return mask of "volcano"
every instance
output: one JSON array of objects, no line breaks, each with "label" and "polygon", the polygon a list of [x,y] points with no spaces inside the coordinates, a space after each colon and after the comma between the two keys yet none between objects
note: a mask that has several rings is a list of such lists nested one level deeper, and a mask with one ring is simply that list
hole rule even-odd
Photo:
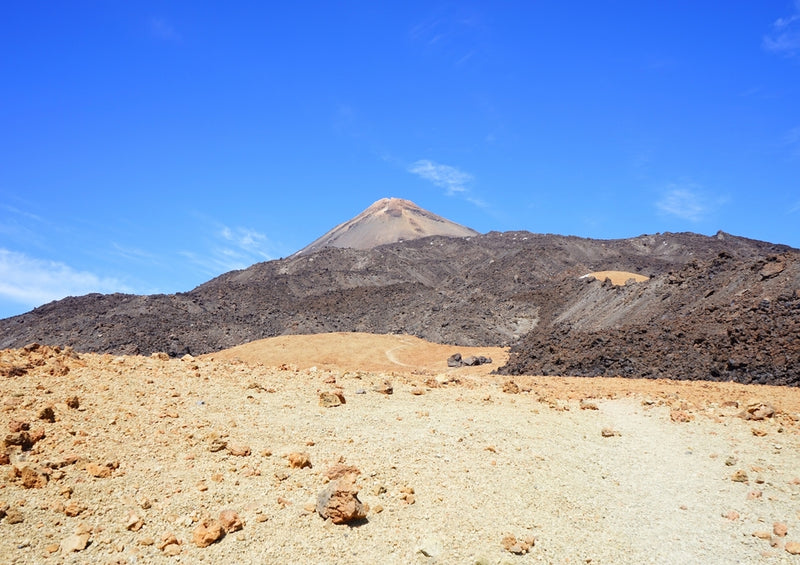
[{"label": "volcano", "polygon": [[397,198],[384,198],[377,201],[355,217],[337,226],[295,254],[299,255],[311,253],[327,247],[362,249],[370,249],[381,245],[406,241],[432,236],[465,237],[478,235],[477,231],[451,221],[425,210],[409,200]]}]

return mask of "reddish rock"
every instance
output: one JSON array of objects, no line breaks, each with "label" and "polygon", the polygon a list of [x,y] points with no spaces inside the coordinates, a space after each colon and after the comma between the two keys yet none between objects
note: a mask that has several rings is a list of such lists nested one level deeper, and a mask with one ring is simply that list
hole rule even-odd
[{"label": "reddish rock", "polygon": [[316,510],[321,517],[329,519],[335,524],[344,524],[365,518],[369,509],[368,505],[362,503],[358,498],[358,489],[354,486],[354,474],[349,474],[330,483],[327,488],[320,492],[317,498]]},{"label": "reddish rock", "polygon": [[225,533],[221,524],[216,520],[207,518],[200,522],[200,524],[194,529],[192,540],[194,544],[201,548],[205,548],[214,543],[223,537]]},{"label": "reddish rock", "polygon": [[51,423],[55,422],[55,412],[52,406],[48,406],[43,408],[38,415],[38,419]]},{"label": "reddish rock", "polygon": [[511,379],[503,384],[502,391],[508,394],[519,394],[520,390],[519,386]]},{"label": "reddish rock", "polygon": [[785,544],[785,551],[793,555],[800,555],[800,542],[790,541]]},{"label": "reddish rock", "polygon": [[231,509],[226,509],[221,512],[218,520],[226,534],[243,529],[244,524],[237,512]]},{"label": "reddish rock", "polygon": [[289,464],[290,468],[311,468],[312,466],[309,454],[305,452],[292,452],[287,457]]},{"label": "reddish rock", "polygon": [[96,463],[91,462],[86,465],[86,471],[92,476],[96,478],[107,478],[111,477],[112,471],[111,467],[104,465],[100,465]]},{"label": "reddish rock", "polygon": [[28,422],[26,422],[17,420],[13,420],[9,422],[9,431],[12,433],[17,433],[23,431],[27,431],[31,428]]},{"label": "reddish rock", "polygon": [[736,511],[732,510],[727,513],[722,515],[724,516],[723,517],[731,521],[736,521],[740,518],[740,514]]},{"label": "reddish rock", "polygon": [[144,523],[142,519],[133,511],[129,511],[127,515],[126,522],[126,529],[130,531],[139,531],[143,527]]},{"label": "reddish rock", "polygon": [[62,540],[60,547],[62,553],[70,553],[84,550],[87,546],[90,538],[90,533],[76,533]]},{"label": "reddish rock", "polygon": [[788,532],[788,528],[786,524],[781,522],[775,522],[773,525],[773,532],[776,536],[781,537],[785,537]]},{"label": "reddish rock", "polygon": [[684,410],[677,409],[673,409],[670,413],[670,417],[671,421],[679,423],[685,423],[690,422],[695,417]]},{"label": "reddish rock", "polygon": [[43,488],[47,485],[48,479],[47,475],[31,467],[24,467],[18,470],[18,473],[22,483],[22,486],[27,489],[34,488]]},{"label": "reddish rock", "polygon": [[337,463],[325,471],[322,475],[331,480],[335,480],[348,475],[358,475],[362,472],[356,467],[351,465],[346,465],[342,463]]}]

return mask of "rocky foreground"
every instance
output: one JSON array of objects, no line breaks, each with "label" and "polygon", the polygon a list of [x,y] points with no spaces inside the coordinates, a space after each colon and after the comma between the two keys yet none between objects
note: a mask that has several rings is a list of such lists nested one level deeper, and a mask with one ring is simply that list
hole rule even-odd
[{"label": "rocky foreground", "polygon": [[431,371],[406,366],[403,372],[367,372],[351,367],[300,370],[291,365],[273,367],[211,358],[77,354],[71,350],[34,345],[0,352],[0,542],[2,563],[213,563],[234,562],[399,563],[800,563],[800,392],[797,388],[592,378],[468,376],[459,368]]}]

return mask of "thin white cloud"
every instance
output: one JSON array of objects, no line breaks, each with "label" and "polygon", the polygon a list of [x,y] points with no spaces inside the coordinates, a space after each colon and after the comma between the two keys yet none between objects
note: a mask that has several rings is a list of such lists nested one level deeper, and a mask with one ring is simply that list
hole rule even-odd
[{"label": "thin white cloud", "polygon": [[445,189],[447,195],[466,192],[467,186],[473,179],[472,175],[464,172],[454,167],[437,163],[429,160],[419,160],[408,166],[408,171],[419,176],[424,179],[433,183],[434,185]]},{"label": "thin white cloud", "polygon": [[83,295],[94,292],[108,293],[113,292],[130,292],[129,288],[116,278],[102,277],[87,271],[79,271],[61,262],[34,258],[22,253],[0,248],[0,296],[14,302],[32,307],[69,296]]},{"label": "thin white cloud", "polygon": [[702,221],[711,209],[707,199],[693,185],[685,186],[670,185],[661,199],[657,201],[656,206],[663,214],[670,215],[686,220],[694,222]]},{"label": "thin white cloud", "polygon": [[794,4],[794,12],[788,16],[777,19],[772,25],[769,33],[762,39],[762,47],[768,51],[788,57],[792,57],[800,55],[800,0],[796,0]]},{"label": "thin white cloud", "polygon": [[180,43],[182,39],[181,35],[176,30],[171,24],[162,18],[151,18],[149,23],[150,31],[154,37],[166,41]]},{"label": "thin white cloud", "polygon": [[265,234],[249,228],[219,225],[212,233],[208,250],[202,253],[194,251],[183,251],[179,253],[188,259],[208,274],[216,275],[233,270],[245,269],[255,263],[272,260],[276,257],[270,251],[272,244]]}]

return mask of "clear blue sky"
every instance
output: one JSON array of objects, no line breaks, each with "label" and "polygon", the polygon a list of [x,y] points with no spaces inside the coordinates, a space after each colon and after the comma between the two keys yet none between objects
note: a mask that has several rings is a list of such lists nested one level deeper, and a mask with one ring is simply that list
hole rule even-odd
[{"label": "clear blue sky", "polygon": [[67,2],[9,2],[0,15],[0,317],[17,314],[56,298],[96,291],[145,293],[186,291],[222,272],[289,255],[383,196],[401,197],[481,232],[516,230],[616,239],[664,231],[726,232],[800,247],[800,1],[550,2],[133,2],[99,0]]}]

